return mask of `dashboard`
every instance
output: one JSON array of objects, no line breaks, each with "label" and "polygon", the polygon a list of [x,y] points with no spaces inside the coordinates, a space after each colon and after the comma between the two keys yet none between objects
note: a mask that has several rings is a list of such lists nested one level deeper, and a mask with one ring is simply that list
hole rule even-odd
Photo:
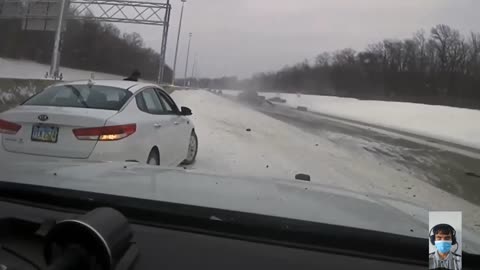
[{"label": "dashboard", "polygon": [[[0,270],[2,265],[9,269],[56,269],[61,269],[52,259],[55,241],[57,246],[65,245],[64,239],[72,239],[81,244],[87,236],[78,237],[84,233],[77,227],[74,232],[66,228],[56,229],[61,221],[78,219],[78,223],[84,222],[99,227],[110,227],[97,230],[105,232],[111,230],[103,240],[119,243],[122,238],[131,248],[121,248],[119,253],[112,247],[110,257],[117,261],[111,264],[111,269],[269,269],[349,269],[356,268],[373,270],[378,269],[427,269],[427,249],[425,253],[425,265],[397,262],[393,259],[378,260],[352,255],[345,255],[322,251],[292,247],[282,242],[267,243],[237,236],[230,237],[213,235],[209,232],[196,232],[186,231],[179,228],[130,223],[122,223],[122,217],[105,208],[96,215],[74,213],[41,208],[9,202],[0,202]],[[108,265],[98,258],[96,269],[109,269]],[[105,252],[95,245],[86,249],[100,253]],[[114,223],[122,224],[115,227]],[[124,235],[129,235],[127,239]]]}]

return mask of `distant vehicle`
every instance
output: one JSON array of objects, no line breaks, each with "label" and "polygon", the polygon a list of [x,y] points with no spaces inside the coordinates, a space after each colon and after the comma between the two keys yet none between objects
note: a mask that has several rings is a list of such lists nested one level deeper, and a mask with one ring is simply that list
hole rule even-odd
[{"label": "distant vehicle", "polygon": [[249,91],[247,90],[242,92],[236,97],[241,101],[246,102],[252,104],[259,105],[265,102],[265,96],[261,96],[255,91]]},{"label": "distant vehicle", "polygon": [[0,149],[0,155],[20,159],[26,155],[30,156],[111,161],[134,161],[156,165],[176,166],[181,163],[190,164],[195,161],[198,148],[198,141],[192,121],[185,117],[192,114],[190,109],[186,107],[179,109],[172,98],[157,85],[127,81],[106,80],[104,81],[81,81],[58,84],[47,88],[15,108],[0,114],[0,138],[2,142]]},{"label": "distant vehicle", "polygon": [[282,98],[278,97],[271,97],[273,98],[269,98],[268,101],[279,103],[286,103],[286,100]]}]

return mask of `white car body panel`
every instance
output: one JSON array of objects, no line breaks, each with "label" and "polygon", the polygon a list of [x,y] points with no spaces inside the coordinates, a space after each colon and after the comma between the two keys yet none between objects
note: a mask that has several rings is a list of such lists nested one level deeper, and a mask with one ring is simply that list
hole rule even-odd
[{"label": "white car body panel", "polygon": [[[141,111],[137,106],[135,97],[143,90],[149,88],[161,89],[158,85],[127,81],[107,80],[95,81],[95,84],[126,89],[134,94],[119,111],[83,108],[36,106],[20,106],[0,114],[0,119],[21,124],[22,128],[14,135],[0,134],[0,155],[5,157],[36,160],[36,156],[48,159],[52,157],[57,157],[71,159],[86,159],[100,161],[135,161],[146,163],[150,151],[155,147],[159,150],[161,166],[177,166],[186,158],[190,134],[194,127],[190,120],[184,116],[169,114],[155,115]],[[95,127],[120,125],[136,124],[137,128],[135,133],[118,141],[96,141],[78,140],[74,135],[72,129],[82,127]],[[31,141],[32,125],[43,124],[59,126],[58,143],[48,143]],[[48,115],[49,120],[41,123],[37,117],[42,114]],[[79,81],[59,84],[56,85],[72,84],[83,85],[89,81]]]},{"label": "white car body panel", "polygon": [[148,155],[153,147],[157,147],[159,151],[161,164],[167,166],[175,166],[179,164],[177,156],[175,156],[175,146],[181,142],[175,142],[180,138],[173,130],[172,115],[153,115],[139,110],[136,104],[135,95],[120,113],[108,120],[107,125],[115,125],[124,121],[129,121],[132,123],[137,123],[137,132],[130,136],[136,139],[132,143],[136,145],[137,149],[131,149],[132,152],[138,152],[134,155],[138,158],[128,160],[136,160],[142,162],[142,163],[147,161]]},{"label": "white car body panel", "polygon": [[177,163],[179,159],[181,163],[184,160],[188,153],[188,144],[182,143],[180,143],[186,140],[186,141],[190,141],[190,137],[193,129],[189,119],[185,117],[181,116],[174,116],[173,119],[174,125],[176,125],[177,133],[181,135],[178,139],[179,145],[178,143],[177,159]]},{"label": "white car body panel", "polygon": [[[1,164],[2,174],[0,181],[6,181],[122,196],[205,207],[244,212],[352,227],[415,237],[424,238],[427,247],[428,227],[428,210],[414,203],[393,198],[349,191],[326,185],[292,180],[252,178],[237,178],[172,168],[155,167],[137,164],[119,162],[97,163],[89,163],[78,161],[61,163],[40,161],[41,162],[15,162],[10,165]],[[464,239],[463,246],[465,251],[480,254],[480,238],[465,227],[463,231]]]}]

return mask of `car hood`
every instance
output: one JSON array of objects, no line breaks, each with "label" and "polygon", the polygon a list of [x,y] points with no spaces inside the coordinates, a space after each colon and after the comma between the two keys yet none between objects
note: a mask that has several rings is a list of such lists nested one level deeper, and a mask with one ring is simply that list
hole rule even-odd
[{"label": "car hood", "polygon": [[[358,193],[315,183],[292,180],[249,178],[240,178],[217,175],[177,168],[164,168],[131,163],[111,162],[65,161],[52,162],[46,161],[23,161],[10,164],[0,164],[1,172],[0,181],[5,181],[108,194],[221,209],[303,220],[366,229],[428,239],[428,211],[410,202],[387,197]],[[464,240],[463,249],[475,253],[480,254],[480,238],[463,230]]]}]

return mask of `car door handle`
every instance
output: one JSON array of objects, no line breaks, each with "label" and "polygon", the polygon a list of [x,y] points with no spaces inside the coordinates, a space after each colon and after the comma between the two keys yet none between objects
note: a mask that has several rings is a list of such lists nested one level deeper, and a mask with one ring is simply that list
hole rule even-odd
[{"label": "car door handle", "polygon": [[180,123],[176,121],[175,120],[174,125],[179,125]]},{"label": "car door handle", "polygon": [[156,128],[160,128],[163,126],[161,124],[157,123],[155,123],[154,126]]}]

